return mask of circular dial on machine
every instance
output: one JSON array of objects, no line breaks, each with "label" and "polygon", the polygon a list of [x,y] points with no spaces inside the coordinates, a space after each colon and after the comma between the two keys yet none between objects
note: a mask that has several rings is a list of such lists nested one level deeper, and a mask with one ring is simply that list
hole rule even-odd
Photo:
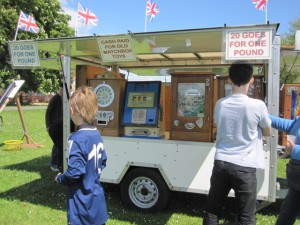
[{"label": "circular dial on machine", "polygon": [[98,105],[101,107],[108,107],[113,102],[115,93],[111,86],[105,83],[102,83],[95,88],[94,92],[96,93],[98,100]]}]

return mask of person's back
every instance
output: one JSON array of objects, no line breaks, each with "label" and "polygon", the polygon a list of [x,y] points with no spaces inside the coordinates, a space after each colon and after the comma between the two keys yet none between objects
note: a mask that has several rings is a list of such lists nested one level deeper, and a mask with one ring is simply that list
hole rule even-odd
[{"label": "person's back", "polygon": [[70,135],[68,139],[68,147],[67,156],[68,166],[66,171],[62,174],[58,174],[55,180],[59,183],[68,186],[67,202],[68,204],[68,224],[87,224],[102,225],[107,221],[108,217],[104,192],[100,182],[100,177],[101,171],[105,168],[107,160],[100,132],[92,124],[98,109],[98,103],[96,94],[93,92],[92,88],[84,87],[79,87],[72,95],[70,99],[70,108],[72,120],[77,127],[77,131]]},{"label": "person's back", "polygon": [[[77,220],[81,222],[80,224],[104,224],[107,219],[107,214],[103,188],[100,182],[100,175],[106,164],[106,155],[104,149],[102,138],[98,130],[94,126],[86,125],[82,125],[78,127],[78,131],[69,136],[68,145],[72,147],[70,149],[72,156],[68,158],[68,168],[64,174],[64,177],[68,177],[66,179],[62,178],[62,183],[68,185],[69,192],[68,199],[69,211],[68,213],[69,221],[75,221]],[[87,162],[81,165],[81,161]],[[75,182],[68,183],[70,180]],[[73,157],[75,154],[77,158]]]},{"label": "person's back", "polygon": [[263,168],[264,162],[262,155],[263,153],[262,139],[263,135],[260,126],[265,127],[269,125],[264,123],[267,113],[265,105],[261,100],[251,98],[244,94],[234,94],[233,94],[218,101],[215,107],[215,114],[214,116],[217,127],[216,152],[215,159],[230,162],[238,165],[257,168]]},{"label": "person's back", "polygon": [[57,171],[62,170],[63,164],[63,102],[62,98],[63,90],[63,85],[64,84],[60,83],[60,88],[58,93],[53,96],[50,100],[46,110],[45,116],[46,128],[49,135],[53,142],[50,165],[52,171]]},{"label": "person's back", "polygon": [[247,92],[250,84],[254,81],[252,73],[253,69],[252,65],[245,63],[234,63],[229,69],[229,81],[232,86],[232,94],[217,101],[214,113],[214,119],[217,129],[216,149],[214,165],[211,177],[211,185],[208,196],[207,203],[207,208],[203,222],[204,225],[217,225],[223,205],[231,189],[233,189],[235,194],[237,205],[237,225],[251,225],[255,224],[256,199],[257,186],[256,173],[256,168],[264,168],[263,147],[263,142],[262,137],[271,135],[271,122],[269,118],[266,105],[260,100],[252,99],[247,96]]},{"label": "person's back", "polygon": [[56,123],[63,118],[63,111],[62,96],[58,93],[54,95],[50,100],[47,107],[45,117],[46,127],[48,128],[52,125]]}]

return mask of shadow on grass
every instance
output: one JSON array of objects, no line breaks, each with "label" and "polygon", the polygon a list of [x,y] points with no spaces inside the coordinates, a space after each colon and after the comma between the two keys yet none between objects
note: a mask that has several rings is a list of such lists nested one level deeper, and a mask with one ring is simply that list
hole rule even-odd
[{"label": "shadow on grass", "polygon": [[[21,186],[9,190],[0,194],[0,197],[8,200],[18,200],[48,207],[58,210],[66,210],[66,188],[55,183],[54,178],[56,173],[51,171],[49,165],[50,157],[40,157],[32,160],[21,163],[3,167],[1,169],[18,170],[39,173],[41,178],[33,181]],[[188,193],[172,192],[171,201],[167,209],[162,212],[154,214],[146,214],[126,209],[121,200],[119,185],[104,184],[109,215],[111,219],[115,219],[121,221],[127,221],[134,224],[141,224],[141,220],[145,224],[150,224],[154,217],[155,219],[155,224],[167,224],[170,218],[174,214],[179,214],[199,218],[203,218],[203,213],[206,203],[206,195]],[[228,198],[225,204],[222,217],[226,221],[222,224],[231,224],[234,219],[235,215],[233,211],[234,207],[234,198]],[[258,212],[258,214],[271,216],[269,215],[278,216],[281,201],[276,202]]]},{"label": "shadow on grass", "polygon": [[[141,224],[141,216],[146,222],[142,224],[151,224],[151,219],[153,223],[153,216],[155,216],[155,224],[167,224],[167,223],[172,215],[177,214],[184,215],[192,217],[199,218],[199,225],[204,212],[206,205],[207,197],[206,195],[191,193],[176,192],[172,192],[171,201],[167,209],[166,208],[163,212],[159,212],[154,214],[146,214],[126,209],[123,204],[121,200],[119,187],[117,185],[113,185],[109,184],[104,186],[107,193],[107,200],[108,208],[110,212],[110,217],[114,219],[125,221],[130,221],[135,224]],[[228,198],[226,199],[220,220],[223,221],[219,223],[225,225],[230,225],[235,224],[235,220],[236,216],[235,211],[235,202],[234,198]],[[278,216],[282,200],[278,200],[276,203],[272,203],[268,206],[257,213],[264,216]]]},{"label": "shadow on grass", "polygon": [[2,169],[15,170],[25,171],[37,173],[41,174],[41,178],[25,184],[16,188],[11,189],[5,192],[0,193],[0,198],[4,198],[10,200],[17,200],[29,202],[33,204],[43,205],[51,208],[60,210],[65,209],[66,201],[66,194],[65,196],[66,189],[62,186],[55,183],[54,178],[56,173],[51,171],[49,165],[50,157],[40,157],[32,160],[13,165],[7,166],[2,167]]}]

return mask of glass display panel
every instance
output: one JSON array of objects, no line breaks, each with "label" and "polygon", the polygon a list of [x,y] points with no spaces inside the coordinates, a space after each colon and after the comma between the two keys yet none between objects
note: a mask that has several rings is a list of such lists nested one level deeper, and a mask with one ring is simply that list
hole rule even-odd
[{"label": "glass display panel", "polygon": [[[255,98],[255,90],[256,88],[260,88],[261,86],[260,81],[259,79],[255,79],[254,83],[250,84],[248,90],[247,95],[252,98]],[[227,83],[226,85],[225,83],[225,94],[224,98],[225,97],[229,95],[232,94],[232,85]]]},{"label": "glass display panel", "polygon": [[153,108],[154,106],[155,96],[155,92],[129,92],[128,99],[128,107],[133,108]]},{"label": "glass display panel", "polygon": [[178,92],[177,97],[178,95],[177,104],[177,116],[192,117],[204,117],[205,103],[205,83],[178,83]]}]

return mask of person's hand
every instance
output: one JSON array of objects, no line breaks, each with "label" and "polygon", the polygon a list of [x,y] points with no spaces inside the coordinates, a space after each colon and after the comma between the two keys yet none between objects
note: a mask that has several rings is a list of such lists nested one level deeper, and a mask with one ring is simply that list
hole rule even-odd
[{"label": "person's hand", "polygon": [[285,148],[288,154],[291,154],[295,144],[294,143],[292,140],[288,139],[287,138],[287,143],[286,148]]},{"label": "person's hand", "polygon": [[59,183],[57,179],[58,177],[61,173],[58,173],[55,178],[55,180],[58,184]]}]

